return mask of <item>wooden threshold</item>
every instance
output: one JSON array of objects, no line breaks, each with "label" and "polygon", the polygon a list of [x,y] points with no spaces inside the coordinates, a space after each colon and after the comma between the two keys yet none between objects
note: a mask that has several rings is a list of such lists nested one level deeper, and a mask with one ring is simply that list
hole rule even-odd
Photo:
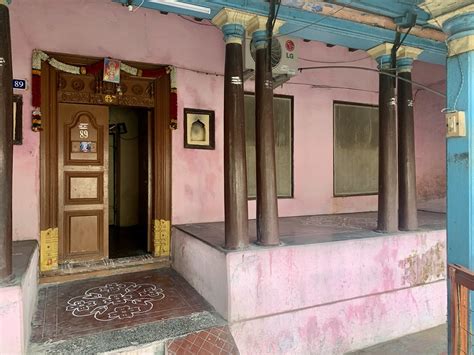
[{"label": "wooden threshold", "polygon": [[131,258],[116,259],[106,260],[101,263],[95,263],[91,265],[87,263],[80,263],[60,266],[60,269],[41,273],[40,275],[39,284],[61,283],[65,282],[88,279],[128,273],[144,271],[170,267],[171,262],[169,257],[165,257],[155,258],[152,257],[143,259]]}]

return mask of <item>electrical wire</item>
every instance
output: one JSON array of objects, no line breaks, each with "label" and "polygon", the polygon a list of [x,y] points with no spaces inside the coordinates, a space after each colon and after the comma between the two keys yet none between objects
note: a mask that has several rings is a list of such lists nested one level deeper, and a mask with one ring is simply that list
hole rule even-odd
[{"label": "electrical wire", "polygon": [[[444,79],[425,85],[431,88],[434,86],[438,85],[445,84],[445,80]],[[414,94],[413,101],[416,102],[416,98],[419,92],[426,91],[425,89],[421,88],[420,88],[416,90]]]},{"label": "electrical wire", "polygon": [[[282,85],[302,85],[317,89],[341,89],[374,93],[378,93],[378,91],[364,89],[339,86],[322,85],[307,83],[287,82]],[[442,93],[437,91],[430,88],[430,86],[435,85],[441,84],[445,81],[441,81],[427,85],[425,85],[403,78],[399,77],[396,75],[384,72],[383,74],[395,77],[403,81],[409,82],[416,86],[421,87],[415,93],[415,97],[419,91],[427,91],[442,97],[447,97]],[[377,73],[381,73],[378,70],[369,68],[346,66],[328,66],[324,67],[299,68],[300,71],[313,68],[330,69],[342,68],[345,69],[358,69],[370,71]],[[175,66],[176,68],[196,73],[201,74],[219,77],[223,77],[225,74],[213,72],[209,72],[201,70],[177,66]]]},{"label": "electrical wire", "polygon": [[134,7],[136,8],[132,10],[132,13],[136,12],[139,8],[141,8],[144,3],[145,0],[142,0],[140,4],[136,7]]},{"label": "electrical wire", "polygon": [[366,92],[373,93],[378,93],[378,91],[359,88],[356,88],[341,86],[323,85],[307,83],[295,82],[287,82],[282,85],[293,85],[304,86],[308,86],[315,89],[338,89],[349,90]]},{"label": "electrical wire", "polygon": [[280,37],[290,35],[315,25],[330,17],[332,17],[349,6],[352,2],[354,0],[350,0],[348,4],[343,5],[342,7],[337,10],[336,10],[331,13],[326,15],[321,15],[324,17],[319,18],[319,19],[300,28],[292,31],[275,36],[273,37]]},{"label": "electrical wire", "polygon": [[182,15],[179,15],[177,16],[187,21],[197,25],[204,26],[213,27],[215,26],[211,24],[201,23],[188,18]]},{"label": "electrical wire", "polygon": [[305,61],[314,63],[329,64],[337,64],[352,63],[364,60],[371,58],[372,57],[368,55],[361,58],[351,60],[343,61],[327,61],[315,60],[299,57],[299,59]]},{"label": "electrical wire", "polygon": [[309,70],[332,69],[348,69],[361,70],[366,71],[375,72],[379,74],[386,75],[412,84],[416,86],[421,87],[428,91],[432,92],[432,93],[442,97],[446,97],[446,95],[442,93],[432,89],[420,83],[416,82],[412,80],[406,79],[395,74],[390,73],[386,71],[381,71],[374,69],[364,67],[346,66],[320,66],[316,67],[305,67],[297,69],[301,72],[305,70]]},{"label": "electrical wire", "polygon": [[276,21],[278,17],[279,12],[281,4],[281,0],[279,0],[278,3],[277,10],[276,8],[275,16],[273,20],[272,27],[272,32],[275,25]]},{"label": "electrical wire", "polygon": [[189,68],[178,66],[175,65],[174,67],[179,69],[188,71],[201,74],[210,75],[218,77],[223,77],[224,75],[223,73],[211,72],[204,71],[202,70]]}]

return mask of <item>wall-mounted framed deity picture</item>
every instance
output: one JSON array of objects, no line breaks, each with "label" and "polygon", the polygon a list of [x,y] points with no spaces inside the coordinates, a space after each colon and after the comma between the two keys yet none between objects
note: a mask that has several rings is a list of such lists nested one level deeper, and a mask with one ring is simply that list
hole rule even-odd
[{"label": "wall-mounted framed deity picture", "polygon": [[212,150],[215,149],[215,116],[214,111],[204,110],[199,109],[185,108],[184,111],[184,147],[192,149],[208,149]]},{"label": "wall-mounted framed deity picture", "polygon": [[22,95],[13,95],[13,120],[12,124],[13,132],[13,144],[16,145],[21,145],[23,137],[22,136],[22,112],[23,104]]}]

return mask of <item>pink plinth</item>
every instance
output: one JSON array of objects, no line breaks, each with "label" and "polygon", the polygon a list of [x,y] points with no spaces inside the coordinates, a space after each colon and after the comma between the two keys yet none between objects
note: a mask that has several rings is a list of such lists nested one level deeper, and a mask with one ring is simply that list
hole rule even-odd
[{"label": "pink plinth", "polygon": [[25,354],[27,350],[31,329],[31,323],[35,308],[37,296],[38,274],[38,250],[36,242],[30,241],[14,242],[13,251],[14,277],[10,282],[0,286],[0,354]]},{"label": "pink plinth", "polygon": [[446,321],[446,257],[445,230],[415,232],[323,243],[265,248],[253,246],[244,251],[225,252],[209,245],[175,228],[173,232],[173,265],[216,309],[228,321],[240,351],[244,354],[267,353],[340,353],[358,349],[442,324]]}]

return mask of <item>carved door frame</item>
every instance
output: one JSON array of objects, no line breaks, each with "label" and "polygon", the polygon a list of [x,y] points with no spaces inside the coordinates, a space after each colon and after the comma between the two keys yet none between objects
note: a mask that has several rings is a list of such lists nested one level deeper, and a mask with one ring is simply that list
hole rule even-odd
[{"label": "carved door frame", "polygon": [[[43,61],[41,71],[41,94],[42,130],[40,134],[40,218],[41,272],[56,269],[62,257],[62,252],[58,247],[58,153],[57,146],[58,134],[57,130],[58,116],[58,92],[60,88],[59,71]],[[170,254],[171,198],[171,152],[172,146],[170,125],[170,76],[168,74],[158,78],[148,80],[153,81],[153,99],[151,103],[153,111],[153,139],[151,164],[152,168],[152,195],[150,208],[152,220],[152,225],[148,226],[153,238],[152,249],[154,256],[168,258]],[[85,66],[103,59],[101,58],[54,53],[47,53],[58,60],[72,65]],[[126,62],[139,69],[157,69],[163,66],[143,63]],[[111,106],[119,102],[112,100],[96,101],[89,104],[94,104]],[[144,105],[137,105],[132,102],[128,103],[120,102],[121,106],[138,107],[151,107]]]}]

